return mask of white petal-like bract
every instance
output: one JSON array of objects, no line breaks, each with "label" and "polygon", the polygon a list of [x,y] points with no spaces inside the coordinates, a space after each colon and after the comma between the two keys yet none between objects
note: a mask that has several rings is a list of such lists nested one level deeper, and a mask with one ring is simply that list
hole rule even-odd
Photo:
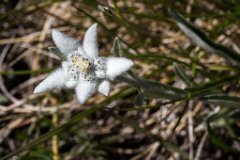
[{"label": "white petal-like bract", "polygon": [[108,78],[110,79],[114,79],[115,78],[124,72],[125,72],[130,69],[131,66],[133,66],[133,62],[130,60],[126,58],[120,57],[109,57],[108,59],[107,57],[107,61],[106,65],[107,69],[106,73]]},{"label": "white petal-like bract", "polygon": [[85,34],[83,42],[83,47],[86,53],[89,57],[94,58],[97,56],[98,56],[98,50],[97,35],[97,25],[96,23],[94,24],[88,28],[88,29]]},{"label": "white petal-like bract", "polygon": [[69,80],[65,82],[65,86],[68,88],[72,89],[76,87],[78,83],[78,81],[73,80]]},{"label": "white petal-like bract", "polygon": [[81,46],[79,42],[75,39],[70,37],[59,31],[55,29],[52,29],[52,37],[55,44],[61,52],[65,55],[66,55],[73,51],[79,49],[77,48]]},{"label": "white petal-like bract", "polygon": [[55,88],[61,88],[63,87],[65,82],[64,73],[63,69],[58,69],[54,71],[44,80],[35,88],[34,93],[39,93],[43,92],[48,91]]},{"label": "white petal-like bract", "polygon": [[129,59],[122,57],[99,57],[98,54],[97,31],[97,25],[96,23],[91,26],[87,30],[82,44],[75,39],[70,37],[59,31],[55,29],[52,30],[52,37],[54,42],[59,50],[61,51],[56,53],[61,57],[62,63],[62,68],[57,69],[53,72],[35,88],[34,93],[39,93],[51,90],[51,89],[64,87],[69,88],[75,88],[76,94],[79,101],[82,104],[97,91],[101,93],[106,96],[108,96],[110,91],[110,80],[112,80],[124,72],[130,69],[131,65],[132,67],[134,62]]},{"label": "white petal-like bract", "polygon": [[77,48],[79,49],[77,51],[80,55],[85,56],[86,56],[86,54],[82,46]]},{"label": "white petal-like bract", "polygon": [[72,67],[71,66],[71,63],[68,61],[63,61],[62,64],[62,68],[64,72],[64,76],[67,77],[68,77],[68,68]]},{"label": "white petal-like bract", "polygon": [[98,78],[105,78],[106,76],[106,74],[104,70],[96,70],[95,73]]},{"label": "white petal-like bract", "polygon": [[103,95],[108,96],[108,95],[110,91],[110,82],[106,80],[102,81],[98,86],[98,91],[103,94]]},{"label": "white petal-like bract", "polygon": [[76,87],[76,91],[77,97],[80,103],[82,104],[91,96],[96,92],[97,84],[96,82],[84,81],[80,81]]}]

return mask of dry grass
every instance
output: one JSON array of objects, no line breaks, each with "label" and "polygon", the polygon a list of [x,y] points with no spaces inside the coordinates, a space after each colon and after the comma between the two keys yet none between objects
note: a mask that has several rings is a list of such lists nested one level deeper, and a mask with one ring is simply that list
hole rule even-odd
[{"label": "dry grass", "polygon": [[[122,40],[125,56],[135,61],[134,72],[142,77],[183,89],[188,86],[174,73],[173,62],[178,62],[196,84],[201,84],[234,74],[239,68],[229,65],[224,58],[207,53],[194,44],[181,31],[168,14],[167,8],[175,8],[214,40],[231,48],[240,53],[240,34],[238,17],[240,4],[233,0],[227,2],[219,1],[192,0],[179,2],[163,1],[97,1],[61,1],[47,0],[45,1],[19,1],[1,2],[0,7],[0,53],[0,140],[0,157],[1,157],[22,147],[49,130],[66,122],[71,118],[94,105],[102,105],[102,109],[74,124],[60,133],[53,143],[58,146],[60,159],[68,160],[79,159],[127,159],[136,160],[167,159],[171,160],[178,159],[238,159],[240,151],[226,149],[225,145],[235,148],[239,148],[239,110],[235,108],[227,111],[219,105],[206,104],[200,101],[193,99],[162,105],[169,100],[161,98],[145,98],[145,108],[136,106],[134,102],[138,93],[137,89],[125,83],[114,82],[109,98],[98,94],[88,100],[86,104],[80,105],[77,101],[73,91],[69,90],[57,90],[41,95],[33,95],[32,92],[35,86],[52,70],[60,64],[58,57],[48,51],[46,47],[53,46],[50,32],[52,28],[56,28],[82,41],[85,30],[94,22],[99,23],[99,34],[100,54],[106,56],[110,55],[113,41],[116,35]],[[35,146],[28,151],[18,155],[19,159],[53,159],[51,139]],[[217,145],[209,137],[209,132],[205,124],[207,117],[214,113],[223,113],[227,112],[215,121],[213,127],[214,134],[220,137],[224,144]],[[223,93],[234,96],[239,96],[239,82],[235,81],[216,87]],[[58,122],[51,123],[53,114],[58,114]]]}]

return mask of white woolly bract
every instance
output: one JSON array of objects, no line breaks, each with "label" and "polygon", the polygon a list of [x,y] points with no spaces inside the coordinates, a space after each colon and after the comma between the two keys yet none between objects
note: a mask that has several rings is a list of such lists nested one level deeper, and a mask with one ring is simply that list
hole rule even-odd
[{"label": "white woolly bract", "polygon": [[97,25],[96,23],[94,24],[88,28],[88,29],[85,34],[83,42],[83,47],[86,53],[89,57],[94,58],[97,56],[98,56],[98,50],[97,35]]},{"label": "white woolly bract", "polygon": [[96,82],[84,81],[80,81],[76,87],[76,91],[77,97],[80,103],[82,104],[91,96],[96,92],[97,83]]},{"label": "white woolly bract", "polygon": [[65,86],[68,88],[72,89],[76,87],[78,83],[78,81],[73,80],[69,80],[65,82]]},{"label": "white woolly bract", "polygon": [[110,82],[105,80],[101,82],[98,87],[98,91],[103,94],[103,95],[108,96],[108,95],[110,91]]},{"label": "white woolly bract", "polygon": [[86,55],[85,51],[84,50],[82,45],[80,48],[79,46],[77,52],[81,55],[85,57]]},{"label": "white woolly bract", "polygon": [[121,58],[117,57],[109,57],[111,58],[107,58],[107,62],[106,65],[107,69],[106,73],[108,78],[110,79],[114,79],[115,78],[124,72],[125,72],[130,69],[131,66],[133,66],[133,62],[130,60],[126,58],[120,57]]},{"label": "white woolly bract", "polygon": [[80,48],[80,44],[79,41],[76,40],[55,29],[52,29],[52,37],[55,44],[61,52],[65,55],[69,54],[71,52],[78,49],[79,46]]},{"label": "white woolly bract", "polygon": [[[126,58],[120,57],[112,57],[108,58],[102,57],[98,57],[97,31],[97,24],[92,24],[94,25],[90,26],[85,35],[83,42],[83,46],[76,40],[55,29],[52,30],[52,34],[53,40],[56,45],[62,53],[67,59],[62,62],[62,68],[58,69],[53,72],[43,81],[35,88],[34,93],[38,93],[47,91],[56,88],[62,88],[64,85],[68,88],[75,88],[78,100],[82,104],[91,96],[98,90],[98,91],[106,96],[110,93],[110,82],[107,80],[112,80],[122,73],[128,71],[133,64],[132,61]],[[86,66],[81,60],[85,59],[84,60],[86,63],[86,57],[89,62]],[[86,72],[79,69],[83,64],[86,70]]]},{"label": "white woolly bract", "polygon": [[106,75],[104,70],[98,70],[96,71],[95,72],[96,76],[99,78],[105,78]]},{"label": "white woolly bract", "polygon": [[44,80],[35,88],[34,93],[39,93],[43,92],[48,91],[55,88],[61,88],[63,87],[65,82],[64,73],[63,69],[58,69],[54,71]]},{"label": "white woolly bract", "polygon": [[62,67],[64,72],[64,76],[67,77],[68,75],[67,70],[69,69],[67,68],[71,66],[71,63],[68,61],[63,61],[62,63]]}]

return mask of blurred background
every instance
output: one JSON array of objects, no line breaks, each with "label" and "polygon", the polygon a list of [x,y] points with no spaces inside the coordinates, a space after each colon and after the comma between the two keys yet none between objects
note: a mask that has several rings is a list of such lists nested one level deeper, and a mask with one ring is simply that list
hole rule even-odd
[{"label": "blurred background", "polygon": [[[98,23],[98,31],[99,53],[103,56],[110,56],[115,36],[120,38],[124,56],[133,60],[135,64],[133,70],[137,76],[181,89],[188,87],[177,75],[174,69],[173,63],[178,63],[194,83],[200,85],[236,72],[240,69],[231,65],[223,58],[214,54],[209,54],[195,44],[182,32],[168,12],[169,8],[174,9],[183,15],[185,19],[195,25],[214,41],[230,48],[240,54],[240,32],[239,28],[240,8],[240,2],[236,0],[221,1],[193,0],[170,1],[162,0],[104,0],[100,1],[88,0],[68,0],[64,1],[56,0],[1,0],[0,5],[0,158],[25,146],[45,133],[67,122],[73,117],[95,105],[99,105],[107,109],[101,109],[60,131],[58,135],[49,138],[12,158],[13,159],[35,159],[48,160],[53,159],[74,160],[82,159],[91,160],[100,159],[143,160],[208,159],[239,159],[239,150],[240,145],[239,132],[239,108],[227,109],[215,104],[206,104],[201,101],[187,100],[164,104],[169,99],[158,97],[142,97],[138,89],[125,83],[114,81],[108,98],[100,94],[96,94],[83,105],[79,104],[73,90],[56,90],[40,95],[33,95],[33,90],[50,72],[58,67],[62,63],[57,56],[48,51],[48,47],[54,46],[50,32],[53,27],[81,41],[87,28],[94,23]],[[238,80],[233,83],[225,83],[217,87],[222,93],[233,96],[240,96],[240,84]],[[211,131],[206,126],[206,118],[215,113],[224,113],[212,125]]]}]

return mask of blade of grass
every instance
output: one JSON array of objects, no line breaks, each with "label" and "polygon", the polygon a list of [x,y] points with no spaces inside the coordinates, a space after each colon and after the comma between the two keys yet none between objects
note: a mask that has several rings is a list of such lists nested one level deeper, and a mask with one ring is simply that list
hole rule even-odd
[{"label": "blade of grass", "polygon": [[[90,18],[95,22],[97,22],[102,28],[103,26],[103,29],[107,31],[111,36],[116,37],[115,31],[114,33],[111,29],[110,29],[107,27],[96,18],[84,10],[74,4],[73,3],[73,7],[74,7],[78,10],[83,13]],[[137,51],[137,49],[129,44],[121,38],[119,36],[119,40],[121,40],[128,48],[133,49],[136,53]]]},{"label": "blade of grass", "polygon": [[129,78],[125,76],[120,76],[119,75],[118,80],[125,82],[143,90],[143,95],[147,97],[167,98],[168,99],[173,100],[180,99],[186,97],[187,97],[187,92],[184,91],[184,90],[173,87],[169,85],[162,84],[155,81],[148,80],[141,78],[135,79]]},{"label": "blade of grass", "polygon": [[159,60],[159,59],[171,62],[172,64],[172,62],[176,62],[180,64],[182,64],[186,66],[189,66],[189,64],[185,62],[179,60],[175,58],[165,56],[158,54],[143,54],[145,55],[141,54],[137,54],[139,55],[130,55],[126,56],[129,58],[144,59],[154,59]]},{"label": "blade of grass", "polygon": [[209,136],[214,144],[225,151],[225,152],[229,152],[237,154],[240,154],[240,150],[232,147],[225,143],[220,137],[216,135],[211,127],[211,125],[210,125],[213,120],[222,116],[220,112],[220,116],[219,113],[216,114],[214,114],[210,116],[206,119],[206,123],[207,129]]},{"label": "blade of grass", "polygon": [[33,75],[41,73],[47,73],[53,70],[52,68],[44,68],[46,69],[34,70],[25,70],[11,71],[0,71],[0,75],[26,75],[31,74]]},{"label": "blade of grass", "polygon": [[112,0],[113,6],[114,4],[114,9],[117,15],[115,15],[112,11],[111,14],[112,12],[111,16],[115,16],[113,17],[118,21],[120,25],[123,25],[127,28],[131,35],[134,35],[134,31],[133,27],[125,18],[122,13],[115,0]]},{"label": "blade of grass", "polygon": [[17,13],[22,12],[24,11],[27,15],[28,12],[28,14],[37,10],[43,8],[47,6],[49,6],[53,3],[58,2],[60,2],[60,0],[47,0],[49,1],[38,2],[32,5],[28,5],[23,8],[15,9],[11,10],[4,14],[1,14],[0,16],[0,20],[2,21],[6,19],[10,16],[13,15],[14,17]]},{"label": "blade of grass", "polygon": [[117,36],[114,40],[112,50],[111,51],[112,55],[117,56],[115,57],[119,57],[123,56],[123,51],[122,50],[121,43],[118,37]]},{"label": "blade of grass", "polygon": [[229,107],[234,107],[239,108],[240,106],[240,98],[236,97],[229,96],[225,95],[218,95],[214,94],[212,95],[208,95],[200,97],[198,99],[203,101],[203,102],[217,105]]},{"label": "blade of grass", "polygon": [[14,151],[0,158],[0,160],[5,160],[10,158],[15,155],[17,155],[23,152],[28,150],[33,147],[41,143],[55,135],[67,130],[70,127],[84,118],[89,116],[99,110],[101,110],[103,105],[108,103],[117,98],[123,97],[130,94],[135,91],[134,89],[130,88],[131,89],[126,89],[115,94],[104,101],[101,104],[92,106],[92,107],[82,112],[68,120],[67,122],[60,126],[42,135],[25,146]]},{"label": "blade of grass", "polygon": [[173,63],[174,68],[175,72],[182,81],[189,86],[190,86],[192,82],[191,82],[189,78],[184,71],[177,63]]},{"label": "blade of grass", "polygon": [[10,158],[15,155],[20,154],[20,153],[28,150],[34,146],[35,146],[40,143],[41,143],[55,135],[65,130],[71,126],[72,125],[78,122],[84,118],[92,114],[101,108],[99,105],[96,105],[84,111],[70,119],[69,121],[59,127],[56,128],[42,135],[35,140],[25,146],[14,151],[7,155],[0,158],[0,160],[6,160]]},{"label": "blade of grass", "polygon": [[184,19],[179,13],[174,10],[171,10],[170,8],[169,12],[172,17],[176,22],[182,31],[195,42],[195,43],[208,52],[211,53],[217,54],[232,62],[240,64],[240,55],[233,50],[230,49],[220,44],[218,44],[213,41],[209,38],[201,31],[191,24]]},{"label": "blade of grass", "polygon": [[212,81],[209,82],[201,85],[200,86],[192,87],[185,89],[186,91],[191,93],[194,94],[198,94],[202,92],[208,91],[218,87],[226,83],[229,83],[234,81],[240,79],[240,73],[230,76],[227,76],[223,78]]}]

